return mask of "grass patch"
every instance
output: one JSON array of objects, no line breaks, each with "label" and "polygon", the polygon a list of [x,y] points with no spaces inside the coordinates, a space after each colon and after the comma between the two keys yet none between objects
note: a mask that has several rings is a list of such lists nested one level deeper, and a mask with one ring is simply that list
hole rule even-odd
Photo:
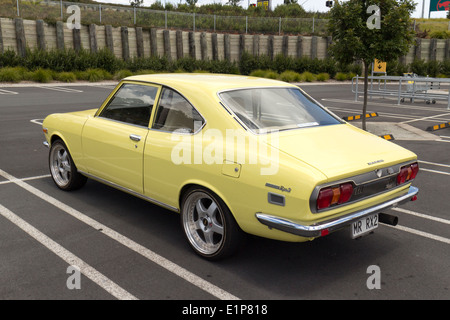
[{"label": "grass patch", "polygon": [[114,79],[116,80],[120,80],[122,79],[134,75],[132,74],[134,73],[127,69],[123,69],[125,70],[120,70],[114,74]]},{"label": "grass patch", "polygon": [[286,82],[299,82],[302,80],[302,76],[298,73],[293,71],[288,70],[283,72],[279,75],[279,79]]},{"label": "grass patch", "polygon": [[63,72],[57,73],[59,72],[54,72],[53,78],[57,81],[70,83],[71,82],[75,82],[77,79],[75,73],[71,72]]},{"label": "grass patch", "polygon": [[308,82],[312,82],[316,80],[316,79],[315,75],[308,71],[306,71],[301,74],[301,76],[303,81]]},{"label": "grass patch", "polygon": [[8,67],[0,69],[0,82],[11,82],[16,83],[22,81],[24,78],[24,74],[26,70],[20,67]]},{"label": "grass patch", "polygon": [[327,73],[321,73],[316,76],[316,80],[321,82],[328,81],[330,79],[330,75]]},{"label": "grass patch", "polygon": [[52,81],[53,80],[52,71],[48,69],[46,69],[38,68],[38,69],[31,73],[31,79],[36,82],[43,83],[48,83]]}]

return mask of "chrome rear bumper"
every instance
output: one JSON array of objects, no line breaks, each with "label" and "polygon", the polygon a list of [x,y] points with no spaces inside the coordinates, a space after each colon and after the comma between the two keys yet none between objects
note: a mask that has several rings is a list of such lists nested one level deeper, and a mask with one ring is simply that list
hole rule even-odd
[{"label": "chrome rear bumper", "polygon": [[406,194],[369,208],[336,218],[309,225],[302,225],[295,221],[282,218],[262,213],[256,213],[256,218],[263,224],[269,227],[300,236],[307,237],[318,237],[322,235],[325,230],[327,235],[327,233],[341,229],[349,225],[355,221],[369,215],[379,213],[385,210],[410,201],[414,196],[418,194],[419,188],[411,186]]}]

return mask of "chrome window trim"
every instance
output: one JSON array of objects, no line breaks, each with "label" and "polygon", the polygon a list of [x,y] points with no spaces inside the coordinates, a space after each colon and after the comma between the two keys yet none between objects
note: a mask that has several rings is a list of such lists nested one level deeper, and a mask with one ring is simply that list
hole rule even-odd
[{"label": "chrome window trim", "polygon": [[220,96],[220,94],[233,91],[247,90],[256,89],[295,89],[299,90],[302,94],[315,103],[320,108],[333,118],[339,122],[338,124],[345,124],[345,122],[336,115],[332,113],[316,100],[299,87],[295,86],[294,87],[288,86],[266,86],[260,87],[254,86],[256,87],[248,87],[236,88],[220,90],[216,94],[222,105],[226,110],[233,118],[236,121],[242,126],[243,126],[245,130],[255,135],[260,135],[269,134],[275,132],[296,130],[301,129],[306,129],[304,128],[294,128],[282,130],[276,130],[268,131],[263,133],[259,133],[255,132],[243,123],[242,122],[233,110],[229,107],[227,105]]},{"label": "chrome window trim", "polygon": [[127,122],[122,121],[109,118],[103,117],[99,115],[94,117],[94,118],[103,119],[101,120],[106,120],[114,122],[121,124],[123,124],[139,128],[144,129],[149,129],[148,127],[135,124],[134,124]]},{"label": "chrome window trim", "polygon": [[204,121],[203,126],[199,128],[196,132],[190,133],[185,133],[169,131],[166,131],[158,129],[152,128],[153,123],[148,126],[149,130],[152,130],[167,133],[175,133],[181,135],[195,135],[201,131],[206,125],[207,124],[207,120],[206,119],[198,109],[192,104],[190,100],[186,98],[183,94],[174,88],[165,84],[150,81],[140,80],[130,80],[125,78],[121,81],[126,81],[132,83],[137,83],[137,84],[141,83],[150,84],[154,85],[161,86],[161,92],[158,98],[158,101],[155,103],[156,107],[154,112],[156,113],[156,109],[159,107],[159,103],[161,96],[162,91],[164,87],[168,88],[174,91],[184,98],[198,113]]},{"label": "chrome window trim", "polygon": [[[96,118],[100,118],[114,121],[120,123],[122,123],[142,128],[149,128],[149,125],[145,126],[143,126],[123,121],[113,119],[104,117],[101,116],[101,112],[102,113],[107,109],[111,102],[119,91],[121,90],[124,85],[129,84],[140,84],[140,82],[138,81],[130,81],[131,83],[124,81],[129,81],[124,79],[114,88],[113,92],[115,90],[114,94],[106,101],[101,105],[105,104],[103,108],[100,107],[97,111],[93,117]],[[150,122],[154,107],[157,101],[155,99],[155,102],[152,107],[152,109],[150,113],[149,123],[150,125]],[[157,86],[161,86],[161,85],[149,83],[149,84]],[[158,89],[157,94],[160,88],[156,88]]]},{"label": "chrome window trim", "polygon": [[[150,130],[174,134],[185,135],[195,135],[199,132],[205,127],[207,122],[205,118],[194,106],[189,99],[188,99],[181,93],[175,89],[169,86],[163,84],[159,84],[161,85],[161,92],[158,98],[158,99],[155,110],[155,115],[153,121],[153,122],[149,127]],[[173,131],[167,131],[155,128],[153,128],[153,126],[155,119],[157,111],[158,110],[162,94],[164,88],[168,88],[168,89],[172,90],[178,94],[189,103],[189,104],[200,116],[203,120],[203,124],[197,131],[190,133],[185,133]]]}]

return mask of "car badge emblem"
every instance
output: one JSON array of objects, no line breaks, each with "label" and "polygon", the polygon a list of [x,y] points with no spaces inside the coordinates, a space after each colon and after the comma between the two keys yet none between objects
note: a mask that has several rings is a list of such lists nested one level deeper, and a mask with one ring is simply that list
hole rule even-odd
[{"label": "car badge emblem", "polygon": [[372,165],[383,162],[385,161],[383,159],[379,159],[381,160],[378,160],[366,163],[369,165]]}]

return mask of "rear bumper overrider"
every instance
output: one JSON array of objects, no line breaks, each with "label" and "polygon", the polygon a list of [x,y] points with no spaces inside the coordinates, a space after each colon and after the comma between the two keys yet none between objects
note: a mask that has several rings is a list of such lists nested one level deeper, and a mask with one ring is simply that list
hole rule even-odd
[{"label": "rear bumper overrider", "polygon": [[[310,225],[303,225],[295,221],[263,213],[256,213],[256,218],[263,224],[271,228],[277,229],[285,232],[304,237],[318,237],[343,228],[348,226],[355,221],[370,215],[380,213],[385,210],[405,203],[409,201],[418,194],[419,190],[417,187],[410,186],[410,187],[407,193],[403,195],[382,203],[375,206],[340,217],[324,221]],[[379,222],[383,222],[381,218]]]}]

